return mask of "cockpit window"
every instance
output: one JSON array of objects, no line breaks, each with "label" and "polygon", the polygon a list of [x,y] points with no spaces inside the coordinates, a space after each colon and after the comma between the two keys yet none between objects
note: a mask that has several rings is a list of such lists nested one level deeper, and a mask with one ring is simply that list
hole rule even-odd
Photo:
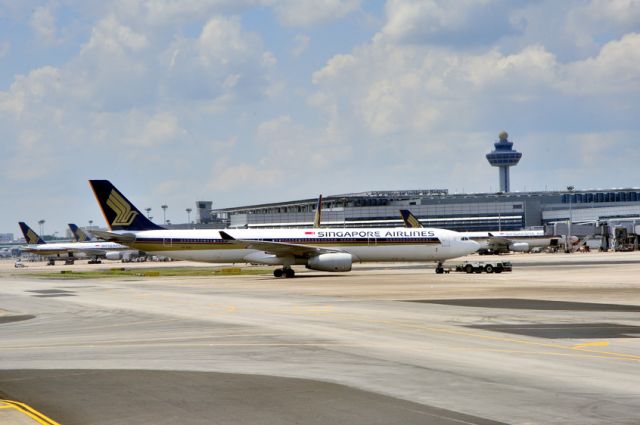
[{"label": "cockpit window", "polygon": [[469,239],[468,237],[464,236],[460,238],[462,239],[460,240],[464,241],[468,241]]}]

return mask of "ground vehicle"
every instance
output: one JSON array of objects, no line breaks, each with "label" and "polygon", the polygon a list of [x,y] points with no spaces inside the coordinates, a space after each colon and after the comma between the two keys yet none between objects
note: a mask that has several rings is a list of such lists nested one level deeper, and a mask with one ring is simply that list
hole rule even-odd
[{"label": "ground vehicle", "polygon": [[512,263],[506,261],[504,262],[467,262],[460,264],[456,265],[455,270],[456,272],[477,273],[482,273],[483,271],[487,273],[493,273],[512,272]]}]

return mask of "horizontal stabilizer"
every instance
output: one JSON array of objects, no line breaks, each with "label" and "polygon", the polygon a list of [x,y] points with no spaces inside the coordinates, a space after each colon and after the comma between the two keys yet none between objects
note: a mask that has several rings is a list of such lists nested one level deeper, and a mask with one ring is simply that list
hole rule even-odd
[{"label": "horizontal stabilizer", "polygon": [[97,237],[106,241],[121,243],[125,244],[135,242],[136,238],[135,234],[131,233],[126,233],[122,234],[104,231],[94,230],[91,232]]}]

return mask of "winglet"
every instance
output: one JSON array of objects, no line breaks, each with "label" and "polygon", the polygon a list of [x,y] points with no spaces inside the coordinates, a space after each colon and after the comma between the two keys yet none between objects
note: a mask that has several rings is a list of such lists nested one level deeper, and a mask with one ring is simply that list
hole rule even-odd
[{"label": "winglet", "polygon": [[32,245],[37,245],[47,243],[24,222],[18,222],[24,237],[27,244]]},{"label": "winglet", "polygon": [[220,236],[221,236],[224,241],[232,241],[237,240],[234,238],[230,235],[224,231],[219,231]]},{"label": "winglet", "polygon": [[408,210],[400,210],[400,213],[405,224],[406,229],[407,228],[420,228],[424,227],[420,221]]},{"label": "winglet", "polygon": [[109,227],[112,230],[140,231],[143,230],[159,230],[164,228],[153,223],[138,210],[112,183],[107,180],[89,180],[90,185],[98,202]]},{"label": "winglet", "polygon": [[322,194],[320,194],[317,203],[315,215],[314,219],[314,223],[313,227],[316,228],[320,228],[321,226],[322,205]]}]

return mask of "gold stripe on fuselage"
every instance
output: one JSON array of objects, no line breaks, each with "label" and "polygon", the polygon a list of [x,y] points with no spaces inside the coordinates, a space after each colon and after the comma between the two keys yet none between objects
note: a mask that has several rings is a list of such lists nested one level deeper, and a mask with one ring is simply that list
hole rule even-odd
[{"label": "gold stripe on fuselage", "polygon": [[[175,251],[182,250],[186,251],[207,250],[236,250],[247,249],[247,243],[219,242],[178,242],[168,239],[162,242],[156,241],[145,241],[139,239],[129,246],[144,251]],[[329,240],[325,242],[311,242],[307,243],[299,239],[295,242],[281,241],[289,244],[322,248],[345,247],[374,247],[420,245],[427,245],[440,244],[440,240],[413,240],[387,241],[371,240],[370,242],[364,241],[341,241]],[[257,239],[256,242],[261,242]]]}]

